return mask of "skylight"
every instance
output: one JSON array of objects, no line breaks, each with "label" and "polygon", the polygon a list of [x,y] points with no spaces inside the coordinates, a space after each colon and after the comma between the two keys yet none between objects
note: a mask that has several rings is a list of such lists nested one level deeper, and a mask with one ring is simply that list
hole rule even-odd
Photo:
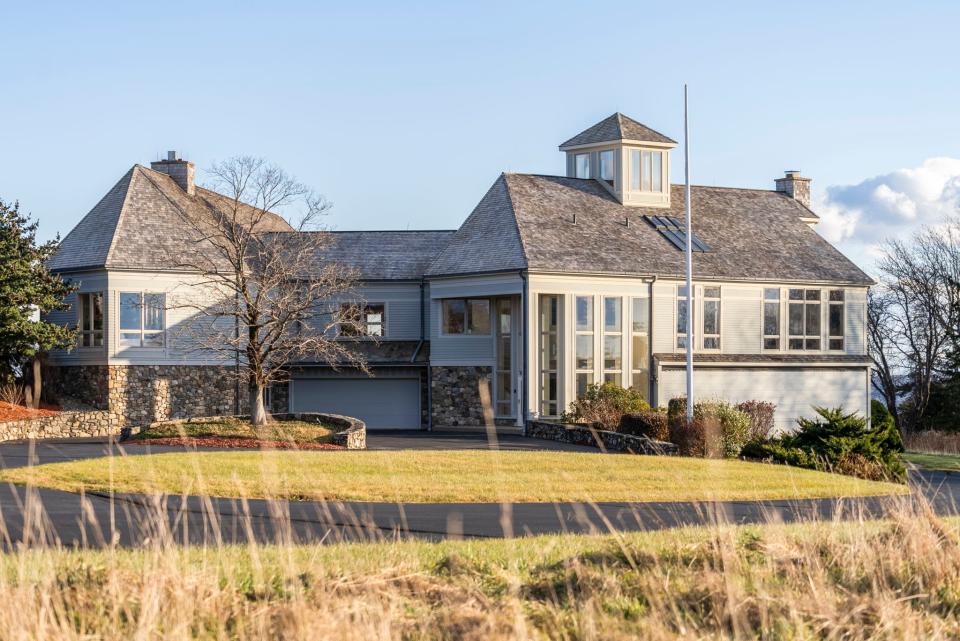
[{"label": "skylight", "polygon": [[[680,250],[685,250],[686,244],[686,234],[684,228],[684,224],[674,217],[649,215],[643,217],[667,239]],[[710,252],[710,247],[703,242],[694,233],[691,239],[692,251],[697,252]]]}]

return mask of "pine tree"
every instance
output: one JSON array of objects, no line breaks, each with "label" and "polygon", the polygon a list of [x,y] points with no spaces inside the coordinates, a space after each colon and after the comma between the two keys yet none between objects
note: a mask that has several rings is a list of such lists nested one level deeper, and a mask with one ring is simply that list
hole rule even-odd
[{"label": "pine tree", "polygon": [[46,351],[56,348],[70,349],[74,343],[75,329],[62,326],[36,319],[36,314],[68,309],[63,299],[76,288],[47,269],[45,263],[56,251],[60,239],[38,244],[36,239],[37,223],[19,212],[19,203],[9,204],[0,199],[0,380],[9,381],[32,361],[34,393],[33,405],[39,405],[40,375],[39,358]]}]

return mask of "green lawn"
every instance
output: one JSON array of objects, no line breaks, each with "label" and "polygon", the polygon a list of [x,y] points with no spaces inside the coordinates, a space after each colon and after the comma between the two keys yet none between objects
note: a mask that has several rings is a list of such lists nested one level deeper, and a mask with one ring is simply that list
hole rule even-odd
[{"label": "green lawn", "polygon": [[420,502],[680,501],[768,499],[874,495],[906,493],[906,486],[875,482],[784,466],[740,461],[559,452],[427,451],[325,451],[196,452],[83,460],[2,471],[0,479],[72,491],[159,492],[271,498]]},{"label": "green lawn", "polygon": [[133,436],[133,440],[147,440],[161,438],[189,437],[194,438],[225,438],[251,440],[276,441],[300,443],[324,443],[329,441],[334,430],[324,424],[299,420],[274,421],[262,426],[254,427],[247,421],[231,418],[217,420],[185,423],[153,425],[144,429]]},{"label": "green lawn", "polygon": [[954,455],[934,454],[915,452],[908,452],[903,455],[905,460],[921,468],[929,470],[944,470],[951,471],[955,470],[960,471],[960,456]]}]

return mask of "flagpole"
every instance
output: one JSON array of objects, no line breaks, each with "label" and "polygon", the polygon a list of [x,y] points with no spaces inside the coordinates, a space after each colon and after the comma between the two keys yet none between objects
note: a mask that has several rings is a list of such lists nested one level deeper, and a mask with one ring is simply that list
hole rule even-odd
[{"label": "flagpole", "polygon": [[686,395],[687,419],[689,423],[693,421],[694,400],[693,393],[693,314],[692,253],[691,197],[690,180],[689,141],[687,85],[685,83],[684,88],[684,160],[685,188],[685,234],[686,238],[685,253],[687,309],[686,320]]}]

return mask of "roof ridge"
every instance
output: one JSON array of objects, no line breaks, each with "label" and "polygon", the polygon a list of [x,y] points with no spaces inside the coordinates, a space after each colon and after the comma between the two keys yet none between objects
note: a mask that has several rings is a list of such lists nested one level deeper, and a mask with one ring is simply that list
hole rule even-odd
[{"label": "roof ridge", "polygon": [[121,225],[124,219],[124,215],[135,176],[138,169],[144,168],[136,162],[127,173],[131,175],[130,176],[117,217],[112,234],[111,240],[104,258],[104,268],[108,267],[111,262],[111,258],[118,238]]},{"label": "roof ridge", "polygon": [[505,174],[501,174],[501,178],[504,182],[506,194],[509,203],[512,221],[516,230],[525,267],[529,267],[529,261],[523,236],[521,232],[514,202],[507,179]]}]

